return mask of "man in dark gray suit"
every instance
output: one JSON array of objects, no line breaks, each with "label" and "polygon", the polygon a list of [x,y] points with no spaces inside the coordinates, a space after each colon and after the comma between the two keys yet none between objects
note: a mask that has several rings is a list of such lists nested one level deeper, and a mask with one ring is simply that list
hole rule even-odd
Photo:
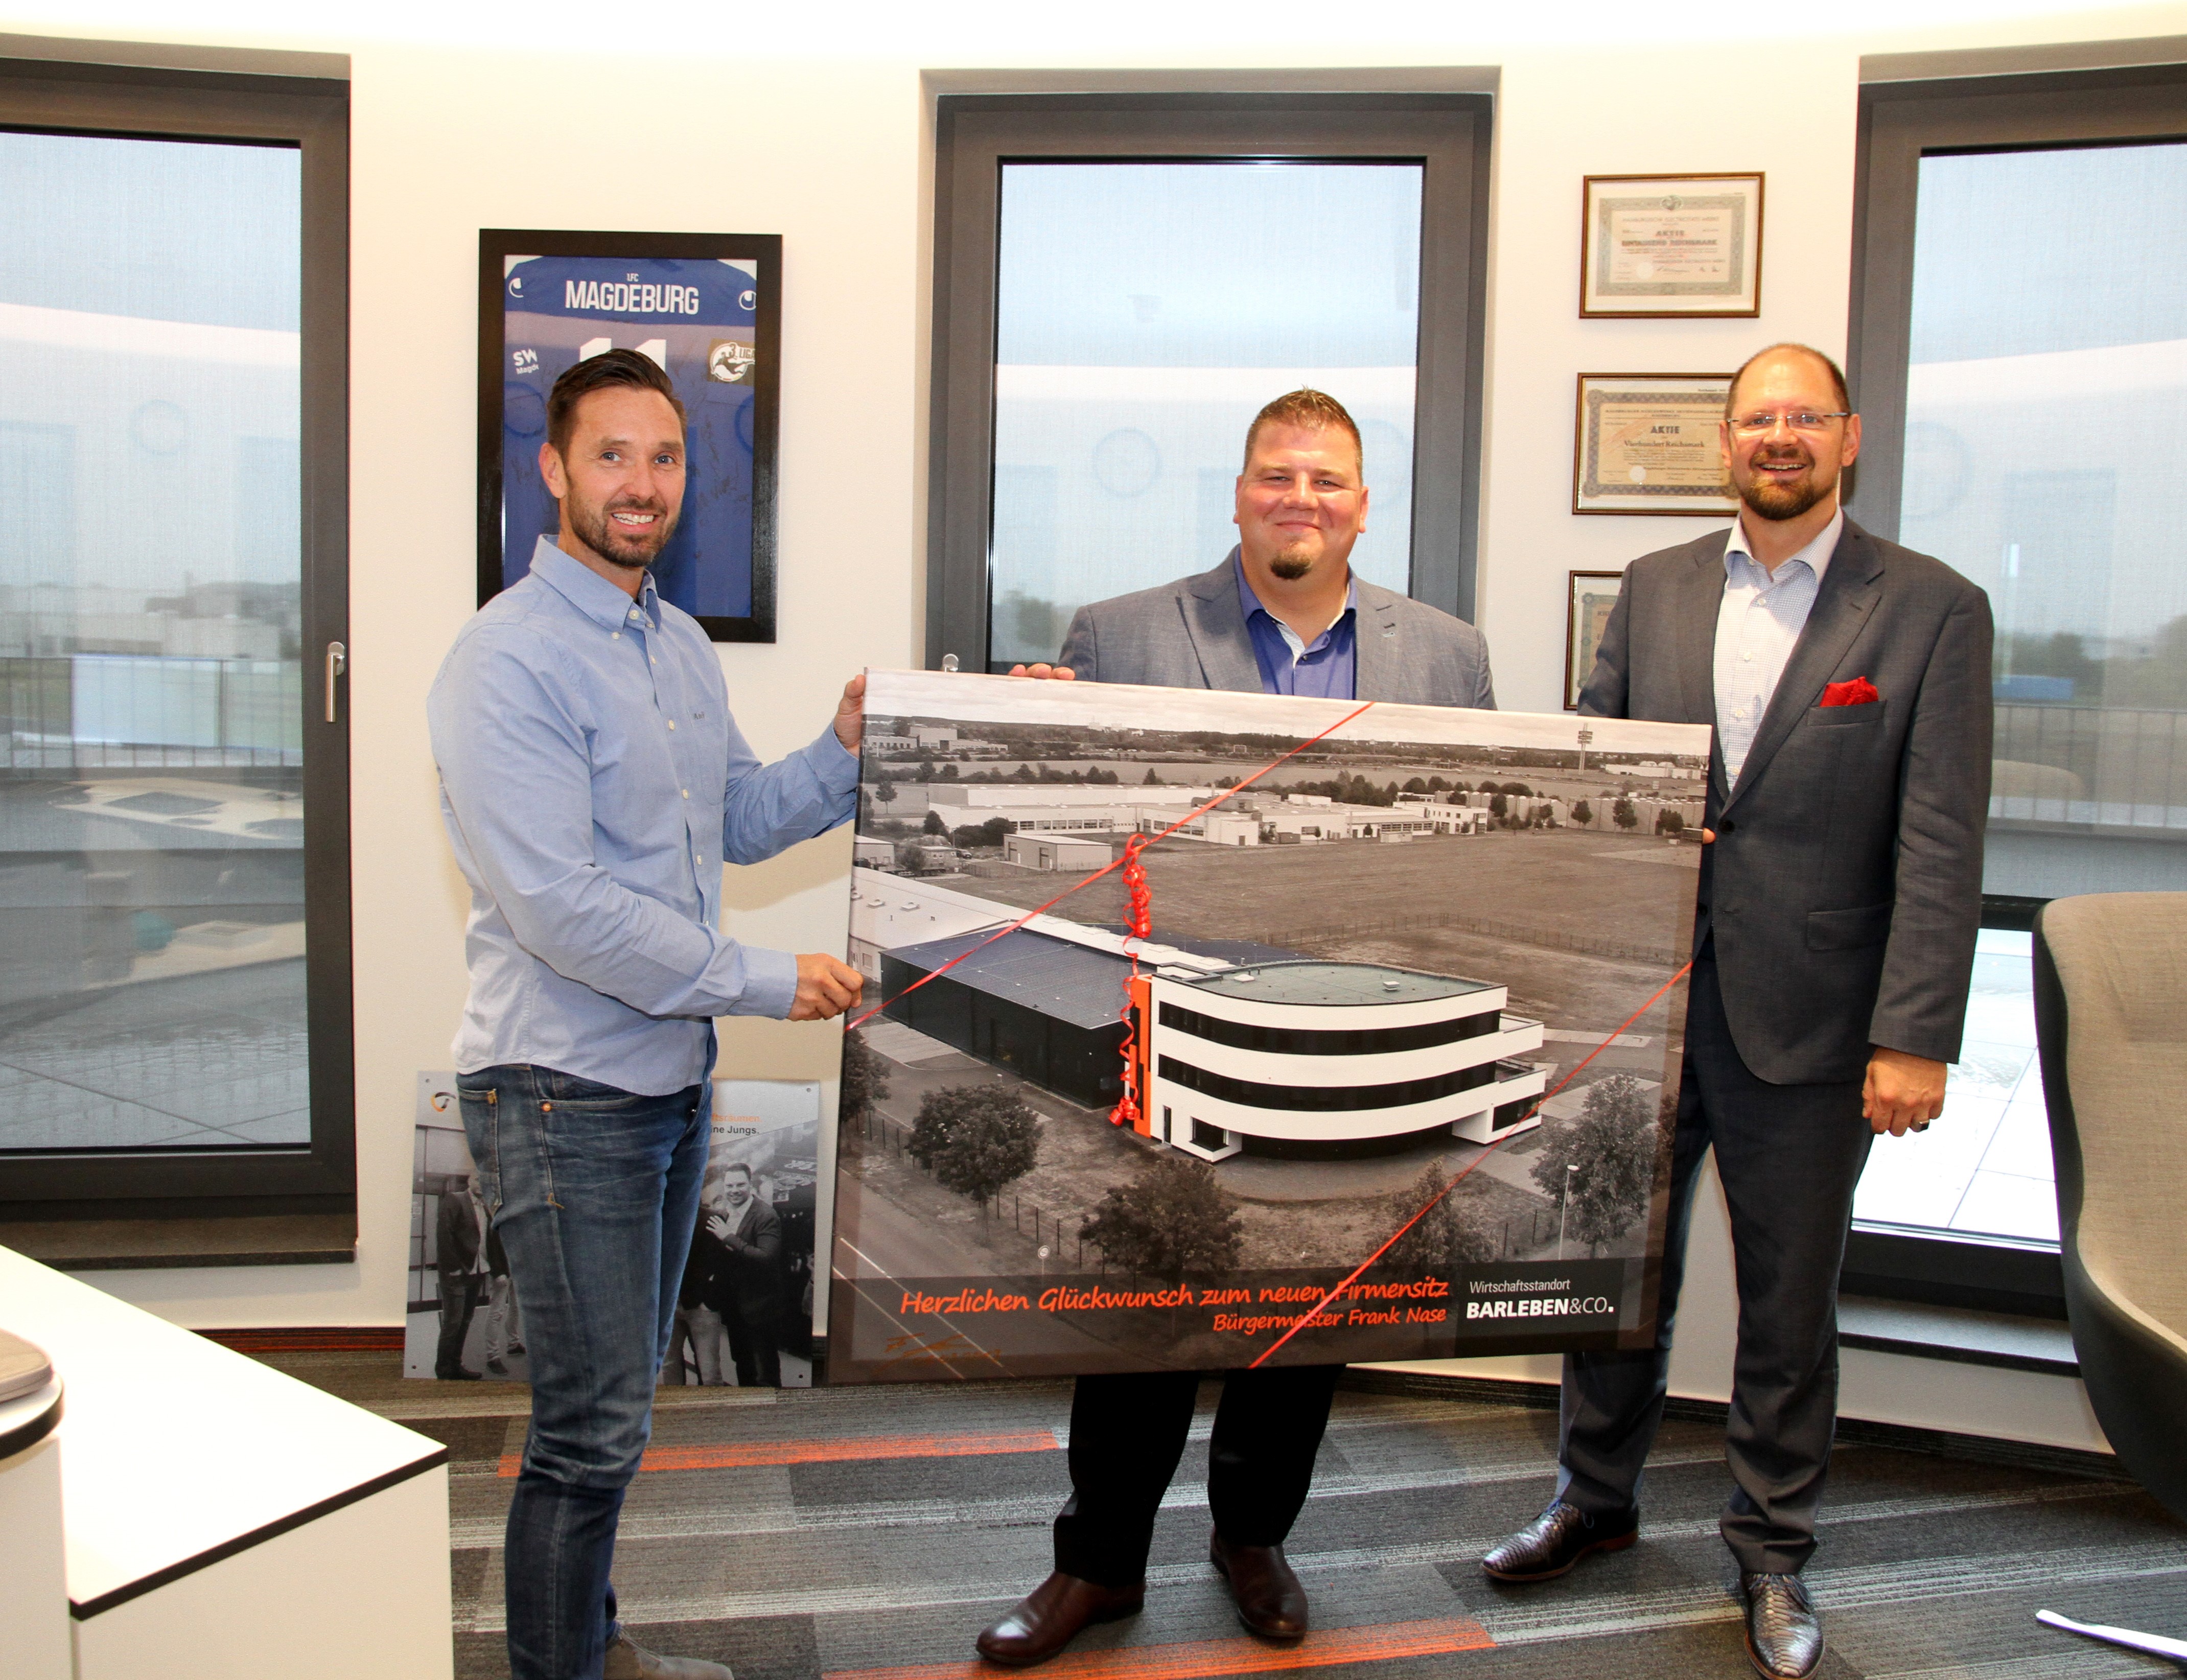
[{"label": "man in dark gray suit", "polygon": [[[1268,404],[1251,425],[1234,505],[1240,543],[1213,571],[1081,609],[1056,666],[1018,666],[1012,675],[1493,708],[1486,643],[1463,621],[1352,578],[1347,558],[1365,523],[1369,502],[1358,429],[1342,406],[1324,393],[1299,390]],[[1088,1623],[1135,1614],[1143,1605],[1146,1563],[1157,1511],[1187,1440],[1200,1376],[1190,1372],[1083,1376],[1076,1385],[1067,1460],[1074,1492],[1054,1523],[1054,1573],[978,1638],[980,1654],[997,1663],[1026,1666],[1059,1653]],[[1228,1371],[1210,1442],[1211,1562],[1228,1582],[1243,1624],[1266,1638],[1294,1641],[1307,1632],[1307,1599],[1281,1548],[1305,1500],[1341,1366]]]},{"label": "man in dark gray suit", "polygon": [[1635,1538],[1642,1467],[1661,1418],[1692,1198],[1703,1155],[1712,1147],[1731,1218],[1740,1315],[1726,1453],[1736,1486],[1720,1526],[1741,1572],[1749,1660],[1772,1680],[1810,1675],[1823,1653],[1821,1631],[1798,1573],[1812,1552],[1837,1400],[1836,1284],[1856,1184],[1875,1135],[1923,1130],[1942,1110],[1947,1065],[1958,1055],[1977,926],[1991,756],[1991,616],[1984,592],[1936,560],[1869,535],[1841,514],[1837,481],[1861,442],[1841,373],[1820,351],[1780,344],[1753,357],[1734,380],[1720,438],[1742,508],[1735,530],[1642,557],[1630,565],[1579,709],[1587,715],[1712,724],[1716,728],[1673,1161],[1657,1346],[1650,1351],[1574,1354],[1566,1359],[1558,1495],[1539,1518],[1483,1559],[1491,1576],[1512,1582],[1547,1579]]}]

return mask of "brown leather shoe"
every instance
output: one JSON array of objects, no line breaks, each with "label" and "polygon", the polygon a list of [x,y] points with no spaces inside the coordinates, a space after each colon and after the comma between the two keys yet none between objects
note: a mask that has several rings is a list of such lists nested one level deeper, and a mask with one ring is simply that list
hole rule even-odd
[{"label": "brown leather shoe", "polygon": [[1017,1668],[1038,1664],[1060,1653],[1088,1625],[1121,1619],[1138,1613],[1144,1605],[1144,1582],[1127,1589],[1110,1588],[1057,1570],[1004,1616],[981,1632],[975,1643],[979,1655],[991,1662]]},{"label": "brown leather shoe", "polygon": [[1308,1604],[1304,1589],[1287,1562],[1280,1545],[1263,1547],[1232,1545],[1217,1532],[1211,1535],[1210,1562],[1226,1578],[1241,1622],[1252,1632],[1272,1639],[1298,1640],[1308,1632]]}]

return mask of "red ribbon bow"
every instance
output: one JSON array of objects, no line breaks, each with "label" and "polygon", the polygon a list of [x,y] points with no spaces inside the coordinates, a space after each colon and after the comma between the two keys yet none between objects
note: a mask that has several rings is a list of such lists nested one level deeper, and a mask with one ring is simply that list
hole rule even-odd
[{"label": "red ribbon bow", "polygon": [[1877,702],[1881,698],[1878,691],[1868,678],[1862,677],[1849,681],[1827,683],[1819,705],[1824,707],[1852,705]]}]

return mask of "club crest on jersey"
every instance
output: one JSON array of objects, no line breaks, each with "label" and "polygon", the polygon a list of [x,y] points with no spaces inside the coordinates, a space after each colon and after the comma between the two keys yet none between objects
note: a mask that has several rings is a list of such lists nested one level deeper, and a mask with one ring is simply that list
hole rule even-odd
[{"label": "club crest on jersey", "polygon": [[756,351],[751,346],[737,340],[714,340],[709,346],[706,364],[709,379],[717,382],[741,383],[756,362]]}]

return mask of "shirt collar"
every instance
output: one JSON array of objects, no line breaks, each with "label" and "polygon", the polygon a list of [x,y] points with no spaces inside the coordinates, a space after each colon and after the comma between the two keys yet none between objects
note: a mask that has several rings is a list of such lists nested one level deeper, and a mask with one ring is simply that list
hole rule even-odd
[{"label": "shirt collar", "polygon": [[610,631],[622,628],[629,620],[634,604],[643,610],[649,626],[658,622],[657,597],[651,572],[646,571],[636,604],[619,587],[560,550],[554,540],[543,534],[537,541],[531,565],[531,574],[540,577],[587,616]]},{"label": "shirt collar", "polygon": [[[1241,547],[1234,547],[1231,560],[1237,584],[1241,610],[1249,624],[1254,614],[1258,612],[1268,615],[1273,622],[1279,622],[1269,613],[1248,582],[1243,568]],[[1335,619],[1320,633],[1324,635],[1334,630],[1346,616],[1356,611],[1356,576],[1348,577],[1346,604]]]},{"label": "shirt collar", "polygon": [[[1846,525],[1841,505],[1821,532],[1786,562],[1805,562],[1819,584]],[[1734,554],[1743,554],[1772,580],[1781,576],[1784,569],[1781,565],[1774,576],[1755,559],[1744,531],[1743,514],[1734,520],[1725,547],[1724,561],[1728,576],[1733,575]]]}]

